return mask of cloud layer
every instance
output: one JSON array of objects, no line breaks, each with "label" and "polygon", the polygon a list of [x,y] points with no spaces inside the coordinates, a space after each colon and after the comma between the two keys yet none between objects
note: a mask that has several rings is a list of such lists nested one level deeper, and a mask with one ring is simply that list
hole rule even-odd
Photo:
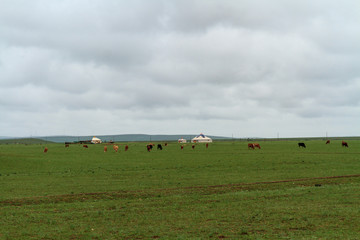
[{"label": "cloud layer", "polygon": [[251,1],[212,0],[180,1],[103,1],[97,0],[85,1],[6,0],[0,2],[0,124],[2,136],[55,135],[63,134],[72,135],[118,134],[127,133],[168,134],[204,133],[214,135],[241,137],[272,137],[323,136],[328,132],[331,136],[359,135],[360,105],[360,32],[358,25],[360,18],[360,4],[356,1],[277,1],[276,4],[261,0]]}]

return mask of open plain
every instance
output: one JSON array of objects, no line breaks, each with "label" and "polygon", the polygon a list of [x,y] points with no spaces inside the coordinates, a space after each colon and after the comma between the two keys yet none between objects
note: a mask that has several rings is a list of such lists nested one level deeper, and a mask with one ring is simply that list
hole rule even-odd
[{"label": "open plain", "polygon": [[[248,149],[248,141],[231,141],[213,142],[207,149],[204,144],[197,144],[193,150],[191,143],[185,144],[182,151],[179,143],[171,142],[161,150],[154,149],[148,153],[145,142],[117,143],[119,151],[115,152],[111,146],[104,152],[104,144],[93,144],[85,148],[79,144],[71,144],[67,148],[62,144],[53,143],[31,144],[0,144],[0,151],[0,224],[0,239],[227,239],[358,239],[360,232],[360,140],[348,140],[349,148],[341,147],[341,140],[333,140],[327,145],[324,140],[306,140],[306,148],[299,148],[296,140],[258,141],[262,149]],[[125,144],[130,148],[125,153]],[[49,152],[42,152],[46,146]]]}]

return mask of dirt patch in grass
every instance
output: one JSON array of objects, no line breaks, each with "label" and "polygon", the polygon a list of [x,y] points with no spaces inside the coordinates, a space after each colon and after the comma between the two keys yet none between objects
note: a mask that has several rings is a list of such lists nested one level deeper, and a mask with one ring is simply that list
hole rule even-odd
[{"label": "dirt patch in grass", "polygon": [[40,196],[6,200],[0,201],[0,206],[11,206],[32,205],[48,203],[73,202],[80,202],[98,200],[126,199],[159,197],[180,194],[218,194],[237,191],[246,191],[271,189],[275,189],[279,187],[292,186],[296,187],[299,186],[307,187],[312,186],[320,187],[326,185],[341,184],[347,182],[349,178],[356,178],[360,177],[360,173],[355,175],[334,176],[294,179],[246,183],[229,184],[223,185],[201,186],[185,187],[161,189],[154,189],[142,190],[126,191],[106,192],[86,193],[70,194],[50,196]]}]

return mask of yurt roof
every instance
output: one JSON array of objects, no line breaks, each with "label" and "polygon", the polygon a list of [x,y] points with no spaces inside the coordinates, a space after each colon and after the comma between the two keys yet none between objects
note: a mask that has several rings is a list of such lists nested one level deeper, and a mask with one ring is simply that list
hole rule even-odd
[{"label": "yurt roof", "polygon": [[196,138],[210,138],[208,137],[201,133],[201,134],[195,137]]}]

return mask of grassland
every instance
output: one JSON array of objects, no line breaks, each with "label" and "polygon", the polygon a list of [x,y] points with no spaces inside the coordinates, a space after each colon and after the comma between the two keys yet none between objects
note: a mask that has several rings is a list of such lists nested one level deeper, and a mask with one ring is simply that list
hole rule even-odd
[{"label": "grassland", "polygon": [[79,145],[71,145],[68,149],[62,144],[47,143],[48,152],[43,154],[44,144],[0,144],[0,239],[223,239],[358,239],[360,234],[360,140],[349,140],[349,148],[342,148],[339,139],[327,145],[321,140],[306,141],[307,149],[298,148],[296,141],[261,141],[262,150],[247,150],[247,142],[215,142],[206,149],[204,145],[198,144],[193,151],[188,143],[182,151],[178,143],[171,143],[162,150],[146,151],[145,143],[128,143],[130,151],[124,152],[124,143],[119,143],[120,152],[116,153],[109,147],[109,152],[103,153],[103,145],[89,145],[88,150]]}]

